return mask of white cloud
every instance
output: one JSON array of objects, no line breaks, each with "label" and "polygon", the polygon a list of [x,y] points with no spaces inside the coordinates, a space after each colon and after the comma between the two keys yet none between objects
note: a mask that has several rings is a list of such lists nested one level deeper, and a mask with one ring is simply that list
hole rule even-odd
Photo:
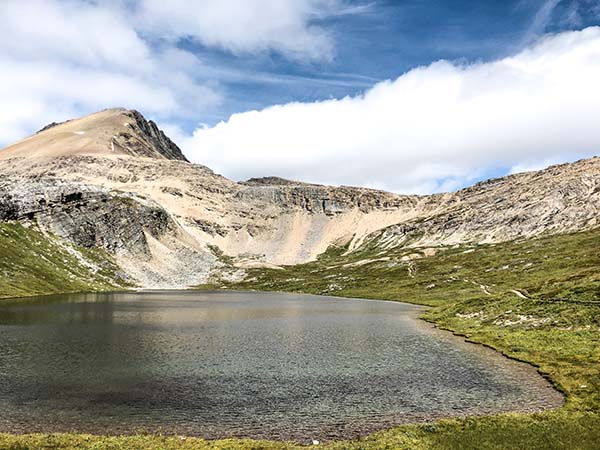
[{"label": "white cloud", "polygon": [[137,24],[140,28],[168,39],[176,39],[190,36],[206,46],[217,46],[234,53],[274,50],[295,58],[306,58],[327,59],[332,57],[334,50],[334,42],[329,33],[323,28],[313,24],[313,20],[342,13],[358,13],[363,9],[351,10],[346,8],[341,0],[204,0],[200,2],[190,2],[186,0],[142,0],[137,4],[136,13]]},{"label": "white cloud", "polygon": [[136,33],[127,22],[125,17],[119,9],[110,9],[97,5],[70,0],[59,1],[55,0],[3,0],[0,4],[0,21],[4,38],[0,42],[0,52],[4,57],[9,56],[26,60],[58,60],[72,64],[99,67],[110,65],[114,69],[149,69],[151,64],[150,51],[146,44]]},{"label": "white cloud", "polygon": [[515,56],[493,62],[462,66],[443,61],[412,70],[395,80],[379,83],[361,96],[311,103],[293,103],[232,115],[228,121],[207,129],[199,129],[182,145],[188,156],[233,178],[240,179],[263,175],[277,175],[295,179],[336,184],[355,184],[389,189],[401,192],[429,192],[457,186],[502,167],[508,171],[520,163],[534,166],[540,162],[566,160],[600,153],[600,126],[598,120],[600,101],[600,28],[594,27],[577,32],[568,32],[544,38]]},{"label": "white cloud", "polygon": [[48,62],[27,62],[4,59],[0,59],[0,72],[2,81],[0,85],[0,97],[2,101],[0,108],[0,121],[3,125],[0,129],[0,139],[7,143],[24,136],[44,124],[54,121],[77,117],[79,109],[92,111],[113,105],[120,105],[139,108],[157,113],[177,108],[178,103],[174,93],[167,86],[159,87],[142,79],[117,73],[81,68],[76,68]]},{"label": "white cloud", "polygon": [[527,172],[535,171],[543,169],[552,165],[558,164],[565,161],[560,158],[550,158],[546,159],[542,159],[531,161],[527,161],[527,160],[519,162],[511,168],[509,173],[512,174]]},{"label": "white cloud", "polygon": [[234,52],[256,52],[273,50],[294,58],[328,58],[333,54],[334,42],[325,30],[312,24],[313,20],[339,12],[349,13],[342,0],[204,0],[200,2],[137,0],[107,0],[102,2],[78,0],[0,0],[0,99],[0,147],[29,134],[48,122],[80,116],[107,107],[122,106],[136,108],[155,119],[171,121],[196,117],[222,102],[221,87],[214,77],[224,70],[218,67],[207,67],[192,53],[177,47],[177,40],[190,37],[207,46],[214,46]]},{"label": "white cloud", "polygon": [[118,106],[137,108],[154,117],[190,117],[221,101],[221,95],[215,88],[193,77],[201,64],[193,54],[170,46],[153,46],[141,37],[128,19],[126,8],[113,3],[95,3],[70,0],[5,0],[0,3],[0,25],[3,35],[0,45],[0,145],[7,144],[27,135],[49,122],[80,116],[104,108]]}]

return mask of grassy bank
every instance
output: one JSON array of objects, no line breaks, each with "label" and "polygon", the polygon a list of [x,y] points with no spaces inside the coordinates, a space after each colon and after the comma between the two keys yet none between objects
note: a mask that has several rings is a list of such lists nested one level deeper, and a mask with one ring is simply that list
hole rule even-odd
[{"label": "grassy bank", "polygon": [[[567,396],[564,408],[539,414],[507,414],[489,417],[443,420],[434,424],[402,426],[354,441],[328,443],[315,448],[362,450],[379,449],[451,450],[460,449],[519,449],[528,450],[565,449],[598,450],[600,442],[600,229],[582,233],[500,244],[427,249],[382,249],[373,243],[359,251],[345,256],[345,248],[332,248],[316,262],[279,269],[252,269],[241,284],[217,283],[218,287],[302,292],[343,296],[407,301],[432,306],[425,318],[465,336],[470,340],[491,346],[509,356],[535,364]],[[302,447],[294,444],[237,440],[205,441],[200,439],[156,436],[108,437],[62,434],[58,435],[0,435],[0,449],[293,449]]]},{"label": "grassy bank", "polygon": [[0,223],[0,298],[29,296],[68,292],[112,290],[127,287],[127,283],[118,277],[119,269],[109,256],[101,250],[77,247],[62,241],[56,237],[46,235],[34,226],[26,227],[19,223]]},{"label": "grassy bank", "polygon": [[305,446],[289,443],[243,440],[229,440],[207,441],[199,438],[147,435],[112,437],[75,434],[39,435],[0,435],[0,450],[40,449],[49,450],[54,449],[69,450],[74,449],[97,450],[289,450],[308,448],[336,450],[454,450],[458,449],[481,450],[519,449],[528,450],[567,449],[571,450],[588,449],[598,450],[598,431],[600,420],[596,414],[576,413],[568,420],[560,413],[549,413],[542,415],[509,415],[459,420],[444,420],[434,424],[419,426],[410,425],[379,433],[354,441],[324,443],[317,446]]}]

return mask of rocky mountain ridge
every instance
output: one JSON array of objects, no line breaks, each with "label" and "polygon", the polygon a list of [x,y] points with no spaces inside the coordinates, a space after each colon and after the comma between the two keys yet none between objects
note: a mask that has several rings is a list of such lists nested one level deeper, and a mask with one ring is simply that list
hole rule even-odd
[{"label": "rocky mountain ridge", "polygon": [[0,170],[4,174],[0,186],[0,221],[29,221],[48,233],[82,246],[102,248],[111,254],[123,270],[144,287],[182,287],[205,282],[216,272],[252,266],[294,264],[312,260],[333,244],[347,244],[350,252],[367,241],[383,247],[398,246],[428,247],[466,242],[497,242],[516,238],[580,230],[596,226],[600,209],[600,159],[596,158],[481,183],[454,193],[426,196],[402,195],[362,188],[323,186],[270,177],[237,183],[215,173],[205,166],[188,163],[180,149],[151,121],[147,121],[136,111],[113,109],[56,125],[0,151]]},{"label": "rocky mountain ridge", "polygon": [[180,148],[159,129],[155,122],[146,120],[139,111],[120,108],[114,108],[101,111],[79,119],[73,119],[58,123],[54,122],[45,126],[33,135],[3,149],[0,158],[9,158],[14,156],[25,155],[29,158],[44,157],[55,157],[69,155],[124,155],[162,159],[187,161]]},{"label": "rocky mountain ridge", "polygon": [[580,231],[600,226],[600,157],[549,167],[541,171],[523,173],[485,181],[457,192],[444,210],[430,216],[392,226],[382,231],[379,242],[385,246],[429,244],[432,240],[439,245],[451,245],[464,242],[490,243],[508,241],[518,238]]}]

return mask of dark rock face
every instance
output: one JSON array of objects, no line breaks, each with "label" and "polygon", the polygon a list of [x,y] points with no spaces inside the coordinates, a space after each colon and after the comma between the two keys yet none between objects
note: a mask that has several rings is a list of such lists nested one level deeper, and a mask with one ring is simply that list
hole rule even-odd
[{"label": "dark rock face", "polygon": [[343,187],[333,187],[303,184],[297,185],[268,185],[253,185],[236,193],[236,198],[245,202],[261,201],[270,204],[274,204],[283,208],[299,208],[314,214],[322,213],[326,215],[331,216],[356,208],[366,213],[378,209],[393,209],[413,207],[418,198],[414,196],[400,196],[380,191],[361,188]]},{"label": "dark rock face", "polygon": [[137,202],[124,198],[118,198],[83,204],[76,204],[71,207],[56,210],[41,220],[49,225],[59,235],[78,245],[89,248],[98,247],[103,248],[113,254],[125,252],[145,260],[149,258],[150,254],[145,233],[157,238],[175,229],[168,215],[163,209],[144,206]]},{"label": "dark rock face", "polygon": [[54,181],[36,181],[24,183],[6,181],[0,185],[0,216],[7,220],[32,219],[38,214],[50,211],[58,207],[96,200],[108,196],[107,192],[98,187]]},{"label": "dark rock face", "polygon": [[132,133],[120,133],[115,140],[124,147],[131,151],[136,155],[140,156],[157,157],[156,152],[168,159],[173,160],[188,161],[178,146],[158,128],[155,122],[146,120],[141,113],[135,110],[131,110],[125,114],[135,122],[131,124]]},{"label": "dark rock face", "polygon": [[53,122],[45,126],[36,132],[36,134],[40,133],[47,130],[55,127],[56,126],[60,125],[66,122]]},{"label": "dark rock face", "polygon": [[124,253],[144,259],[150,256],[146,233],[156,238],[176,231],[176,225],[165,210],[159,206],[142,201],[134,196],[116,195],[98,187],[75,183],[45,182],[28,183],[26,188],[16,189],[8,185],[0,186],[0,220],[34,219],[42,227],[80,246],[88,248],[100,247],[113,254]]},{"label": "dark rock face", "polygon": [[223,237],[227,235],[229,231],[228,231],[226,227],[220,225],[214,222],[198,218],[194,218],[196,219],[192,219],[192,223],[200,229],[205,232],[213,236],[218,235]]},{"label": "dark rock face", "polygon": [[275,176],[270,176],[266,177],[251,178],[239,184],[253,186],[265,186],[269,185],[273,186],[292,185],[306,185],[307,183],[298,182]]},{"label": "dark rock face", "polygon": [[10,193],[0,191],[0,221],[4,221],[17,220],[19,216],[19,207],[14,201]]}]

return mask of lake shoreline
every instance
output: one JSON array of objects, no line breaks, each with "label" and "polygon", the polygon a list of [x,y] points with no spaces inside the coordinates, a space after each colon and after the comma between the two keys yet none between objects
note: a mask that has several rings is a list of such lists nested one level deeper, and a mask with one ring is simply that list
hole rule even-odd
[{"label": "lake shoreline", "polygon": [[[411,425],[428,424],[445,419],[484,417],[499,414],[516,413],[533,414],[559,407],[565,403],[562,394],[559,400],[555,397],[544,406],[534,407],[524,405],[517,408],[492,409],[470,414],[459,413],[449,414],[431,412],[419,417],[404,417],[400,420],[396,418],[385,422],[380,425],[365,428],[360,431],[337,436],[331,435],[331,439],[352,439],[363,438],[367,435],[400,426]],[[350,302],[354,301],[367,302],[378,302],[408,307],[402,314],[412,318],[418,328],[425,332],[445,340],[452,340],[453,345],[462,345],[472,350],[473,344],[454,334],[431,325],[429,321],[421,320],[422,313],[428,310],[428,307],[404,302],[392,302],[388,300],[351,298],[335,296],[318,296],[306,294],[302,297],[319,297],[325,299],[341,300]],[[162,291],[158,290],[133,290],[109,292],[102,294],[142,294],[146,293],[157,295],[168,293],[178,294],[187,293],[207,293],[228,295],[233,294],[256,294],[258,291],[241,291],[224,289],[211,291],[177,290]],[[30,432],[53,433],[70,432],[72,428],[26,428],[14,427],[9,429],[4,427],[3,431],[15,434],[30,434]],[[173,435],[185,434],[194,437],[204,437],[210,439],[234,438],[239,436],[227,434],[208,436],[206,434],[182,433],[175,430],[166,434]],[[13,299],[16,304],[22,303],[27,304],[32,301],[51,300],[57,295],[38,296]],[[527,364],[527,371],[531,373],[528,382],[542,382],[542,377],[539,381],[532,376],[538,376],[538,371]],[[140,427],[148,434],[165,433],[165,429]],[[131,432],[101,433],[93,431],[97,435],[129,435],[136,434]],[[245,435],[245,438],[263,438],[268,436],[254,435]],[[270,292],[271,295],[293,295],[295,294]],[[485,349],[484,351],[497,354],[496,350]],[[92,431],[84,429],[78,431],[84,433]],[[295,439],[299,443],[308,442]],[[284,440],[291,440],[284,436]]]}]

